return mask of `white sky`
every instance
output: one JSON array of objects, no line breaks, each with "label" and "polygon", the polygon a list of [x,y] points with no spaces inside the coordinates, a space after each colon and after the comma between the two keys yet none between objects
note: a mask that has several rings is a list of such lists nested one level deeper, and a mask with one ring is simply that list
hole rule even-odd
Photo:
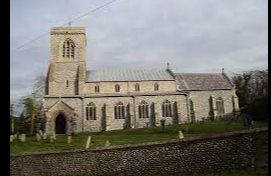
[{"label": "white sky", "polygon": [[[176,72],[220,72],[223,67],[228,74],[254,69],[266,69],[268,62],[268,24],[267,20],[268,6],[268,0],[118,0],[108,6],[75,22],[71,26],[82,26],[86,28],[88,44],[87,48],[88,56],[87,61],[88,69],[117,68],[166,68],[166,62],[170,62],[171,68]],[[17,102],[21,97],[31,92],[35,77],[47,72],[49,57],[49,35],[46,35],[38,40],[18,50],[17,47],[45,32],[49,32],[51,27],[59,26],[67,22],[69,17],[74,18],[111,0],[45,0],[11,0],[11,30],[10,34],[11,44],[11,85],[10,96],[11,102]]]}]

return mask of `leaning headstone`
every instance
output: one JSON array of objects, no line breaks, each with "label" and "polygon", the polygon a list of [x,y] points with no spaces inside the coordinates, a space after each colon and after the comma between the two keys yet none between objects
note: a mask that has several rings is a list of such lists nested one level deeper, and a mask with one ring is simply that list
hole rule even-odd
[{"label": "leaning headstone", "polygon": [[183,133],[181,132],[183,131],[179,131],[179,139],[183,139],[184,137]]},{"label": "leaning headstone", "polygon": [[17,133],[15,134],[14,135],[14,140],[18,139],[18,133]]},{"label": "leaning headstone", "polygon": [[91,135],[90,137],[89,135],[86,143],[86,147],[84,148],[89,149],[90,147],[91,139]]},{"label": "leaning headstone", "polygon": [[56,135],[54,131],[52,135],[52,136],[55,141],[56,139]]},{"label": "leaning headstone", "polygon": [[68,135],[67,142],[69,144],[71,144],[72,140],[72,136],[70,135]]},{"label": "leaning headstone", "polygon": [[20,137],[21,142],[25,142],[26,141],[26,137],[25,134],[21,134]]},{"label": "leaning headstone", "polygon": [[38,132],[40,136],[43,136],[43,134],[42,130],[39,130]]},{"label": "leaning headstone", "polygon": [[47,134],[45,133],[44,132],[42,138],[43,136],[43,140],[46,140],[47,138]]},{"label": "leaning headstone", "polygon": [[55,140],[54,136],[50,136],[50,143],[53,143],[55,141],[54,138]]},{"label": "leaning headstone", "polygon": [[14,135],[10,135],[10,143],[12,143],[14,139]]},{"label": "leaning headstone", "polygon": [[106,139],[105,147],[109,147],[111,145],[109,141],[107,140]]},{"label": "leaning headstone", "polygon": [[41,140],[41,137],[39,133],[36,133],[36,140],[39,141]]}]

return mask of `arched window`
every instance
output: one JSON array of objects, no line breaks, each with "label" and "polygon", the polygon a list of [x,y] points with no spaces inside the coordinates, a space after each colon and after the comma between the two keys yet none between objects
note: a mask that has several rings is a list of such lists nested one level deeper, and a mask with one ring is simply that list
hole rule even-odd
[{"label": "arched window", "polygon": [[66,80],[66,87],[69,87],[69,82],[70,81]]},{"label": "arched window", "polygon": [[135,86],[135,91],[140,91],[140,87],[138,83],[136,83]]},{"label": "arched window", "polygon": [[96,120],[96,108],[95,104],[91,102],[91,103],[88,104],[86,108],[86,120]]},{"label": "arched window", "polygon": [[154,85],[154,91],[159,91],[159,85],[160,84],[156,83]]},{"label": "arched window", "polygon": [[115,92],[120,92],[120,85],[116,84],[115,87]]},{"label": "arched window", "polygon": [[99,85],[96,85],[94,89],[95,89],[95,93],[99,93],[100,92],[99,89]]},{"label": "arched window", "polygon": [[115,106],[114,109],[115,119],[125,119],[125,115],[124,106],[122,102],[118,102]]},{"label": "arched window", "polygon": [[140,118],[149,118],[148,105],[145,101],[142,101],[138,107],[139,117]]},{"label": "arched window", "polygon": [[162,117],[172,117],[172,112],[171,103],[167,100],[165,100],[162,105]]},{"label": "arched window", "polygon": [[73,41],[70,39],[66,39],[63,44],[62,55],[62,57],[67,58],[74,58],[74,50],[75,46]]},{"label": "arched window", "polygon": [[214,120],[214,113],[213,102],[213,98],[211,95],[209,98],[209,118],[212,120]]},{"label": "arched window", "polygon": [[217,112],[217,116],[222,117],[224,114],[224,103],[223,98],[220,97],[216,99],[216,106]]}]

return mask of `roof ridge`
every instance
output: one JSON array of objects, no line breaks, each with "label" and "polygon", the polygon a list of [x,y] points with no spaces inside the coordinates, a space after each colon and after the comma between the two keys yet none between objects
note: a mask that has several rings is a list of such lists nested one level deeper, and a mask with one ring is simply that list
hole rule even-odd
[{"label": "roof ridge", "polygon": [[157,69],[159,68],[155,69],[157,68],[151,69],[135,69],[121,68],[108,68],[110,69],[106,68],[104,69],[96,69],[86,70],[89,71],[113,71],[118,70],[123,71],[121,70],[126,71],[132,70],[137,71],[146,71],[150,70],[151,71],[155,70],[159,70],[162,71],[160,70],[166,71],[166,69]]},{"label": "roof ridge", "polygon": [[204,73],[202,72],[200,73],[174,73],[177,74],[223,74],[218,72],[217,73],[205,72]]}]

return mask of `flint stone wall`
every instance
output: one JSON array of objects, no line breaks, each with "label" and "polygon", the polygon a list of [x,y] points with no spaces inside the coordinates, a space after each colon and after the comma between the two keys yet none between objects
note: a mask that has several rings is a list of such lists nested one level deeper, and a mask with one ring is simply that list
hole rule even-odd
[{"label": "flint stone wall", "polygon": [[138,175],[142,174],[151,175],[175,173],[204,172],[209,170],[216,171],[231,169],[255,167],[256,153],[261,147],[259,139],[268,141],[268,133],[267,129],[259,129],[249,131],[235,132],[201,138],[177,140],[144,144],[123,146],[106,148],[48,153],[40,153],[25,155],[10,156],[10,167],[11,175],[74,175]]}]

